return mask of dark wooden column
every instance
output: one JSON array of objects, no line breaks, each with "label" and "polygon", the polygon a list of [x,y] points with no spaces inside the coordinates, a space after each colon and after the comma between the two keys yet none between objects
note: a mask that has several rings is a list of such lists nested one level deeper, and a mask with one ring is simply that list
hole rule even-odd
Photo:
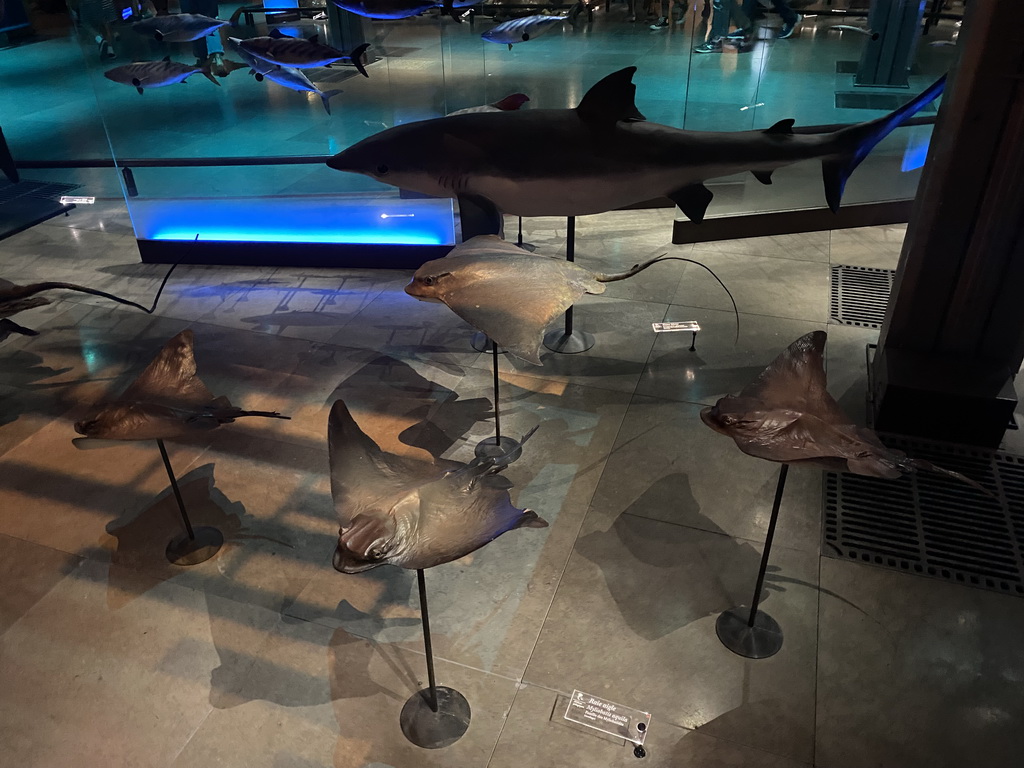
[{"label": "dark wooden column", "polygon": [[1024,3],[1019,0],[975,0],[969,4],[959,46],[960,56],[940,110],[927,162],[913,210],[874,367],[875,416],[877,429],[990,445],[999,443],[1016,402],[1011,382],[1024,357]]}]

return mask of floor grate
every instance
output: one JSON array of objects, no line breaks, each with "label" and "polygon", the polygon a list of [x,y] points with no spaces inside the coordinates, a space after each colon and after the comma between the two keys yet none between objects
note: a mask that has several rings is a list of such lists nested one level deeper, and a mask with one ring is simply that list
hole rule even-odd
[{"label": "floor grate", "polygon": [[894,270],[843,265],[832,265],[831,270],[830,305],[830,314],[833,319],[843,324],[863,327],[880,328],[884,318],[895,274]]},{"label": "floor grate", "polygon": [[33,181],[24,179],[17,183],[0,183],[0,204],[7,203],[19,198],[26,197],[56,201],[63,195],[79,188],[81,185],[73,184]]},{"label": "floor grate", "polygon": [[893,481],[844,473],[826,472],[824,494],[823,554],[1022,597],[1024,591],[1024,457],[1001,452],[894,436],[882,436],[886,445],[974,479],[997,496],[998,501],[953,478],[924,470]]}]

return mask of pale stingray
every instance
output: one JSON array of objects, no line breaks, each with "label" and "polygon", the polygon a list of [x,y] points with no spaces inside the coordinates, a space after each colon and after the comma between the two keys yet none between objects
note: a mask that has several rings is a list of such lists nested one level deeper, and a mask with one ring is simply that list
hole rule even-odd
[{"label": "pale stingray", "polygon": [[899,451],[887,448],[872,430],[854,424],[828,392],[823,360],[827,333],[815,330],[794,341],[750,384],[737,395],[723,397],[712,407],[704,408],[699,415],[707,426],[732,438],[744,453],[773,462],[813,465],[830,470],[891,479],[918,470],[935,471],[961,480],[991,496],[991,492],[962,474],[943,469],[923,460],[909,458]]},{"label": "pale stingray", "polygon": [[606,283],[626,279],[656,263],[669,260],[685,261],[708,269],[698,262],[675,256],[662,256],[634,266],[625,272],[607,275],[590,271],[572,262],[530,253],[494,235],[479,235],[454,248],[446,257],[425,263],[418,269],[405,291],[419,300],[442,302],[460,317],[511,353],[533,364],[541,365],[540,354],[545,328],[585,294],[602,294]]},{"label": "pale stingray", "polygon": [[113,440],[135,440],[168,439],[186,436],[197,431],[212,429],[241,417],[252,416],[288,419],[276,412],[248,411],[232,406],[227,397],[215,397],[198,376],[193,350],[194,336],[192,330],[184,330],[168,341],[157,356],[117,399],[100,406],[92,416],[75,424],[75,430],[86,437]]},{"label": "pale stingray", "polygon": [[387,563],[409,569],[427,568],[459,559],[510,530],[524,527],[543,528],[548,524],[533,511],[513,506],[508,491],[512,484],[508,479],[497,474],[505,465],[496,459],[476,459],[470,464],[444,460],[430,462],[386,453],[360,429],[342,400],[336,400],[330,413],[328,433],[332,498],[340,521],[339,541],[333,558],[334,567],[342,573],[358,573]]}]

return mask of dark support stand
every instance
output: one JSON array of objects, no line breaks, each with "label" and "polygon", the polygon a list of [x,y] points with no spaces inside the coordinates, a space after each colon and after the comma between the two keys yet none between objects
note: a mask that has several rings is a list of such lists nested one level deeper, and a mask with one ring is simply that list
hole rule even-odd
[{"label": "dark support stand", "polygon": [[168,560],[175,565],[186,566],[198,564],[210,559],[218,552],[224,541],[223,534],[215,527],[203,526],[193,529],[172,469],[163,441],[158,438],[157,442],[168,477],[183,520],[185,531],[171,540],[165,549]]},{"label": "dark support stand", "polygon": [[533,252],[536,251],[536,246],[529,243],[524,243],[523,238],[522,217],[518,217],[518,224],[517,247],[521,248],[529,252]]},{"label": "dark support stand", "polygon": [[416,692],[404,705],[400,717],[400,727],[409,741],[423,748],[434,749],[445,747],[460,739],[468,729],[471,717],[471,708],[465,697],[455,689],[436,686],[429,625],[429,618],[423,569],[417,569],[417,576],[429,687]]},{"label": "dark support stand", "polygon": [[493,397],[495,421],[495,436],[486,438],[476,445],[475,452],[476,457],[480,459],[494,459],[496,465],[507,465],[518,459],[522,453],[521,442],[511,437],[501,435],[501,431],[499,403],[499,393],[498,348],[496,342],[491,341],[493,380]]},{"label": "dark support stand", "polygon": [[783,633],[777,622],[769,615],[763,612],[758,612],[758,608],[788,470],[788,464],[783,464],[780,471],[773,507],[754,593],[749,610],[742,606],[728,610],[721,614],[716,621],[716,632],[721,642],[732,652],[750,659],[760,659],[772,656],[781,649],[783,642]]},{"label": "dark support stand", "polygon": [[[565,325],[564,330],[552,331],[545,335],[543,344],[546,348],[557,353],[570,354],[581,353],[593,347],[595,343],[594,335],[574,329],[573,324],[573,306],[565,312]],[[567,218],[567,233],[566,256],[567,261],[574,262],[575,242],[575,215]]]}]

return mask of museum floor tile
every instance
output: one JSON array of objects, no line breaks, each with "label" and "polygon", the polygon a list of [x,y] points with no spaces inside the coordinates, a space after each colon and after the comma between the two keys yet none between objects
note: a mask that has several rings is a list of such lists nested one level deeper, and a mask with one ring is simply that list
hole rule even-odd
[{"label": "museum floor tile", "polygon": [[[427,681],[414,573],[389,566],[344,576],[330,566],[338,530],[328,477],[327,418],[334,400],[344,399],[360,427],[386,450],[411,458],[468,460],[476,443],[494,432],[491,356],[471,348],[472,329],[441,304],[417,302],[403,292],[408,271],[180,266],[153,316],[75,293],[16,317],[39,336],[10,335],[0,343],[0,697],[0,767],[182,768],[579,768],[583,766],[818,768],[1011,768],[1024,750],[1021,637],[1024,600],[822,556],[822,474],[799,466],[790,471],[762,600],[786,638],[777,656],[752,662],[723,648],[714,625],[721,611],[750,601],[780,468],[748,456],[699,421],[700,409],[743,387],[786,345],[809,330],[827,328],[829,389],[855,421],[865,422],[866,349],[878,332],[829,319],[829,267],[839,264],[894,268],[905,229],[897,226],[676,246],[670,244],[671,210],[621,212],[578,219],[576,262],[591,270],[613,273],[663,253],[695,258],[714,268],[736,297],[740,326],[721,287],[696,265],[670,261],[580,301],[576,326],[594,334],[595,348],[575,356],[544,352],[542,367],[499,355],[501,433],[516,436],[539,427],[507,471],[517,506],[534,509],[550,527],[510,531],[481,550],[426,572],[438,682],[464,692],[473,708],[469,733],[451,747],[430,752],[411,745],[398,729],[401,705]],[[168,564],[162,551],[181,523],[158,449],[149,442],[80,450],[73,425],[94,403],[121,392],[167,339],[184,328],[195,331],[198,370],[211,389],[245,408],[280,411],[292,420],[248,418],[167,446],[193,521],[222,529],[227,543],[215,558],[189,569]],[[0,275],[15,282],[72,279],[148,304],[167,267],[140,264],[123,205],[105,200],[0,242]],[[643,759],[623,740],[572,724],[562,717],[575,688],[652,714]],[[565,220],[526,220],[524,238],[552,258],[565,255]],[[694,319],[702,325],[692,352],[690,333],[653,333],[650,323]]]}]

